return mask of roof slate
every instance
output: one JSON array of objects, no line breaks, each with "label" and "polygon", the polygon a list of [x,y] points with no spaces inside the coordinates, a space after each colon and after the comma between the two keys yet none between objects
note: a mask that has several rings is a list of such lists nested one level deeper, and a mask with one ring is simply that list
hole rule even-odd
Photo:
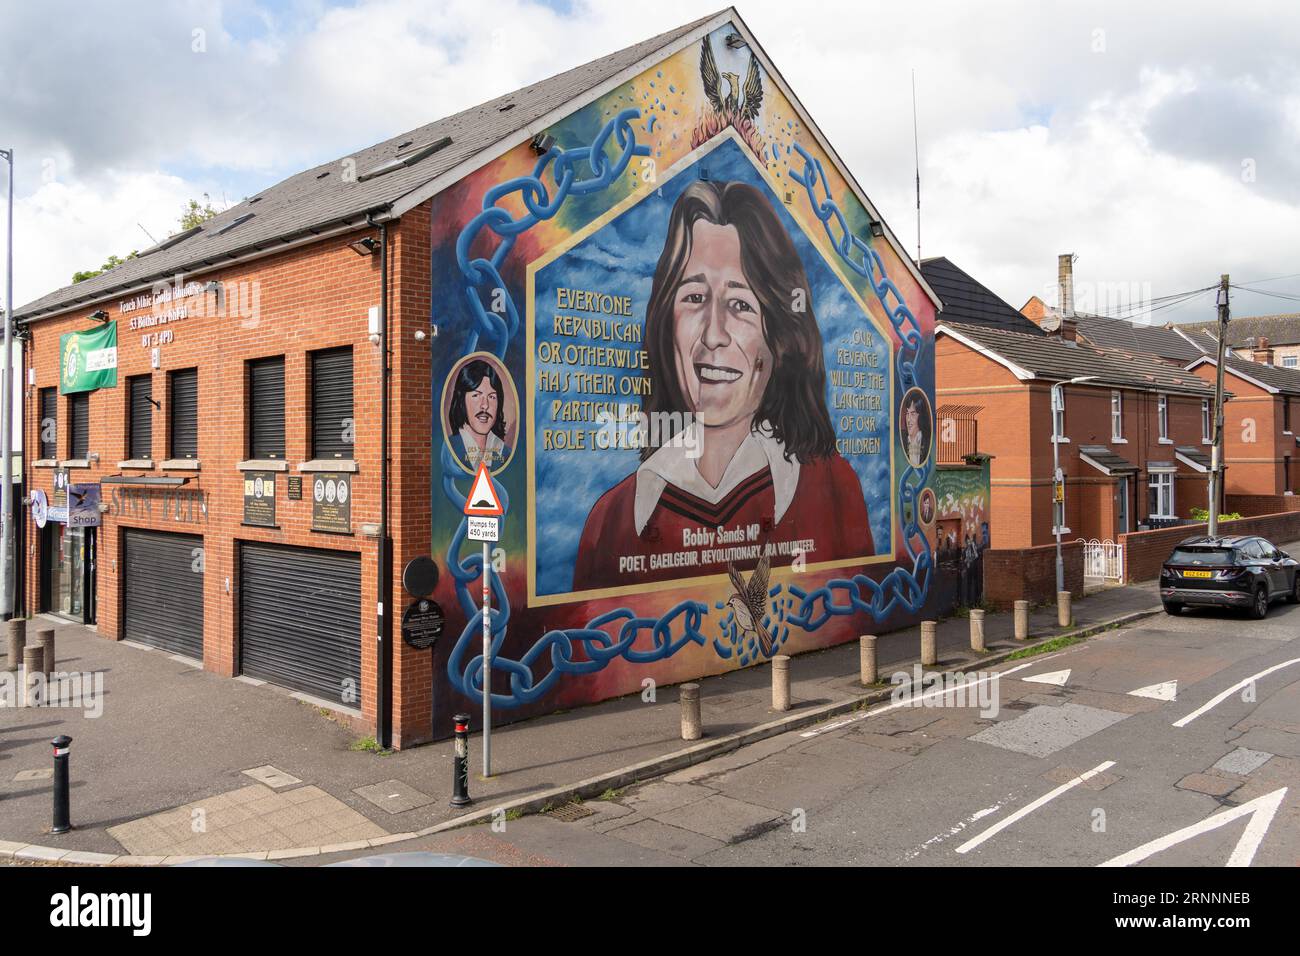
[{"label": "roof slate", "polygon": [[[1293,396],[1300,395],[1300,370],[1265,364],[1233,357],[1226,359],[1226,369],[1247,378],[1253,379],[1277,390],[1281,393]],[[1202,357],[1212,366],[1215,361],[1215,356]]]},{"label": "roof slate", "polygon": [[[1300,312],[1260,316],[1247,316],[1229,319],[1227,344],[1233,348],[1247,348],[1247,340],[1265,338],[1269,340],[1270,345],[1289,345],[1300,344]],[[1205,332],[1217,337],[1218,324],[1217,320],[1203,322],[1183,323],[1177,327],[1188,332]]]},{"label": "roof slate", "polygon": [[1005,301],[945,257],[936,257],[922,260],[920,267],[922,274],[943,303],[942,319],[956,322],[988,326],[1037,335],[1043,334],[1037,326]]},{"label": "roof slate", "polygon": [[1206,352],[1173,330],[1162,327],[1140,324],[1127,320],[1094,315],[1080,314],[1075,316],[1079,333],[1091,343],[1098,346],[1151,354],[1169,360],[1185,363],[1201,357]]},{"label": "roof slate", "polygon": [[1087,384],[1117,386],[1148,391],[1175,392],[1203,396],[1212,394],[1213,387],[1191,372],[1147,354],[1101,347],[1085,342],[1070,343],[1054,335],[1031,335],[974,325],[945,322],[939,325],[939,331],[949,330],[1041,379],[1062,381],[1081,376],[1094,376],[1093,381]]}]

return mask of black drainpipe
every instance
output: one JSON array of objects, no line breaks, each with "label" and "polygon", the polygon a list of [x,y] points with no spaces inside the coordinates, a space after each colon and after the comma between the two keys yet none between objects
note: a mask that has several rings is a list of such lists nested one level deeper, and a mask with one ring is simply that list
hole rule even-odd
[{"label": "black drainpipe", "polygon": [[381,445],[380,504],[377,583],[378,587],[376,630],[376,668],[377,678],[376,721],[377,741],[385,750],[392,747],[392,625],[390,603],[392,595],[392,544],[389,532],[390,439],[389,434],[390,400],[390,368],[388,338],[388,232],[386,223],[376,223],[369,213],[366,221],[379,229],[380,249],[381,292],[379,309],[381,368]]}]

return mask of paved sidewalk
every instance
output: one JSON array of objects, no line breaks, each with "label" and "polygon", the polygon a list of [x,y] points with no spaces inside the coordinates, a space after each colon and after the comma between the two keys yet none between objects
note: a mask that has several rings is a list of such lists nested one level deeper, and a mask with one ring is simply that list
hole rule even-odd
[{"label": "paved sidewalk", "polygon": [[[97,720],[67,709],[0,710],[0,840],[115,854],[182,855],[213,852],[287,851],[288,845],[333,847],[384,834],[410,834],[451,820],[452,749],[450,740],[385,756],[348,749],[357,735],[281,689],[217,677],[165,654],[105,640],[82,626],[58,627],[59,669],[106,672],[104,713]],[[471,813],[682,751],[677,689],[662,688],[654,705],[634,696],[511,725],[493,734],[493,757],[497,774],[487,782],[478,776],[481,747],[477,735],[471,740]],[[770,710],[770,668],[759,666],[701,681],[706,742],[826,705],[860,698],[857,642],[796,657],[791,663],[793,712],[782,716]],[[1153,582],[1099,592],[1075,604],[1076,629],[1159,607]],[[72,832],[59,837],[47,834],[51,812],[49,739],[62,732],[72,736]],[[882,679],[918,661],[919,628],[881,635],[877,655]],[[968,620],[955,616],[938,626],[940,666],[959,670],[971,664]],[[988,614],[985,631],[990,652],[1013,648],[1011,614]],[[1033,612],[1030,630],[1036,638],[1057,634],[1054,605]]]}]

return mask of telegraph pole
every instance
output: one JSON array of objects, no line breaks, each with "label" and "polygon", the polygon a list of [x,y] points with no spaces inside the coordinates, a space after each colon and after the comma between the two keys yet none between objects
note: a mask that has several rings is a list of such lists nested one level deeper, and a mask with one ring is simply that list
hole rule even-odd
[{"label": "telegraph pole", "polygon": [[12,358],[13,324],[12,320],[13,290],[13,215],[14,193],[14,151],[10,149],[0,151],[8,166],[7,240],[6,245],[6,295],[3,334],[3,356],[0,383],[3,393],[0,397],[0,457],[0,481],[4,482],[0,490],[0,618],[9,618],[15,606],[12,595],[15,581],[12,513],[13,509],[12,460],[13,377]]},{"label": "telegraph pole", "polygon": [[1214,435],[1212,457],[1212,466],[1209,479],[1208,526],[1207,530],[1210,537],[1217,537],[1223,477],[1223,429],[1224,421],[1223,410],[1224,366],[1229,317],[1229,274],[1222,274],[1217,296],[1218,314],[1218,332],[1214,410]]}]

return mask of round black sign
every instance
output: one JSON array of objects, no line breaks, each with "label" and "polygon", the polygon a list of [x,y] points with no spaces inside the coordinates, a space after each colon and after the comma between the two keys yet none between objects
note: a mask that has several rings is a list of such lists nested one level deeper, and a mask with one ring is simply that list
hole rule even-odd
[{"label": "round black sign", "polygon": [[442,634],[444,623],[444,617],[442,609],[438,603],[427,599],[422,599],[409,605],[402,617],[402,635],[407,644],[416,649],[430,649]]},{"label": "round black sign", "polygon": [[427,597],[436,589],[439,577],[439,571],[437,563],[431,558],[427,556],[420,556],[409,561],[403,570],[402,581],[404,589],[414,597],[420,598]]}]

